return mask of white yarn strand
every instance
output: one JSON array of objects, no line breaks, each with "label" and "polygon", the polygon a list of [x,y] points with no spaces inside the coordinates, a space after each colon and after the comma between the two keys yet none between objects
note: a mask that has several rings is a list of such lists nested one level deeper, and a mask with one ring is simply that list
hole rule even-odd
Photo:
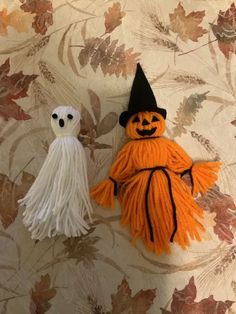
[{"label": "white yarn strand", "polygon": [[[90,227],[85,218],[87,215],[90,222],[92,222],[91,213],[92,215],[92,208],[89,197],[89,189],[88,185],[86,157],[83,146],[74,135],[60,135],[54,140],[50,146],[48,154],[40,171],[34,183],[26,195],[19,203],[25,206],[23,222],[30,229],[32,238],[41,240],[48,236],[50,237],[64,233],[67,237],[73,237],[80,236],[87,233]],[[58,107],[61,108],[70,108],[70,112],[72,107]]]}]

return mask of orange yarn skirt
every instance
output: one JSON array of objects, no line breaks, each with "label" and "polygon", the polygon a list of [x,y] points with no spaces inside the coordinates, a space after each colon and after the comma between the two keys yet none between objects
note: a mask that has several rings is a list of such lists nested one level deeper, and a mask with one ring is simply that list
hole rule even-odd
[{"label": "orange yarn skirt", "polygon": [[[120,199],[122,210],[122,216],[121,223],[125,225],[130,225],[131,232],[134,244],[138,238],[142,238],[148,248],[158,254],[163,252],[170,253],[170,240],[175,228],[174,217],[174,210],[176,211],[177,227],[176,233],[174,234],[173,241],[178,243],[184,249],[189,245],[190,239],[201,240],[200,232],[205,230],[200,221],[204,215],[203,211],[195,202],[189,188],[179,175],[167,169],[149,170],[143,169],[124,183],[120,195]],[[170,182],[168,183],[168,176]],[[175,206],[173,207],[173,201]]]}]

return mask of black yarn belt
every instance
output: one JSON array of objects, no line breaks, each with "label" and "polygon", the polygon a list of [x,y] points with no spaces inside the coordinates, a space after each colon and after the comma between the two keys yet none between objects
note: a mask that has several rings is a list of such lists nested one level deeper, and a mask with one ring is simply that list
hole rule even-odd
[{"label": "black yarn belt", "polygon": [[155,171],[162,171],[165,175],[167,179],[168,184],[168,188],[171,202],[173,213],[173,217],[174,229],[172,233],[170,238],[170,242],[173,242],[174,237],[177,231],[177,221],[176,206],[174,200],[172,191],[171,180],[166,167],[160,166],[156,166],[158,167],[146,168],[140,169],[139,172],[144,171],[151,171],[148,179],[147,186],[145,194],[145,209],[148,225],[150,237],[150,241],[154,242],[153,232],[153,228],[151,222],[149,211],[148,202],[148,198],[152,177]]}]

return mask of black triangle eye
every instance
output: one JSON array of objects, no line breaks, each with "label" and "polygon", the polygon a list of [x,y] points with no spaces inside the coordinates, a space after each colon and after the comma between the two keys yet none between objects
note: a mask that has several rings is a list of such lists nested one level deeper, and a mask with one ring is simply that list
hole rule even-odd
[{"label": "black triangle eye", "polygon": [[159,120],[155,115],[154,117],[153,115],[152,122],[159,121]]},{"label": "black triangle eye", "polygon": [[58,117],[59,116],[55,113],[53,113],[52,116],[53,119],[57,119]]},{"label": "black triangle eye", "polygon": [[133,123],[137,123],[141,121],[140,120],[138,116],[136,116],[132,121]]},{"label": "black triangle eye", "polygon": [[69,114],[67,116],[68,119],[72,120],[73,119],[73,115]]}]

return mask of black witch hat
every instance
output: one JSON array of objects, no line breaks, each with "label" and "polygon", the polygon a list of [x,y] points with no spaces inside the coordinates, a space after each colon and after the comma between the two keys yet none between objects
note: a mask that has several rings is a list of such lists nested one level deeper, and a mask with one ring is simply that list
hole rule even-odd
[{"label": "black witch hat", "polygon": [[119,118],[119,122],[121,126],[125,127],[130,117],[134,114],[140,112],[147,111],[151,111],[156,112],[162,115],[165,120],[166,116],[166,110],[158,107],[156,101],[156,100],[150,85],[142,69],[140,64],[138,62],[135,76],[132,87],[127,111],[122,112]]}]

